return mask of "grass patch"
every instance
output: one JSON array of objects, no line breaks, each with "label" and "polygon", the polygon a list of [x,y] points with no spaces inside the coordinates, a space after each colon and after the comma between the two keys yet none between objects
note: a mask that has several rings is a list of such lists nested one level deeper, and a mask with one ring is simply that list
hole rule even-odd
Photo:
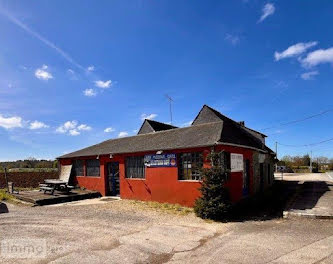
[{"label": "grass patch", "polygon": [[16,198],[12,195],[8,193],[7,193],[5,189],[0,189],[0,202],[3,201],[11,201],[15,199]]},{"label": "grass patch", "polygon": [[162,203],[151,201],[140,201],[136,200],[132,202],[136,205],[138,205],[146,207],[148,209],[153,209],[157,211],[159,211],[177,214],[184,215],[185,215],[189,214],[193,212],[193,208],[185,207],[178,204]]},{"label": "grass patch", "polygon": [[15,192],[16,191],[20,191],[18,192],[23,191],[28,191],[39,190],[39,188],[37,187],[14,187]]}]

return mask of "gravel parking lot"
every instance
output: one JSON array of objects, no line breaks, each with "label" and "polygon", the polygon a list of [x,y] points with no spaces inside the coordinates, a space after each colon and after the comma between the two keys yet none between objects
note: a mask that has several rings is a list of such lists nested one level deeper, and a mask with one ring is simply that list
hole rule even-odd
[{"label": "gravel parking lot", "polygon": [[8,204],[9,213],[0,214],[0,241],[10,238],[25,239],[45,239],[48,250],[45,258],[14,259],[0,257],[0,263],[152,263],[298,263],[333,263],[333,221],[295,219],[285,220],[278,218],[265,221],[249,221],[225,223],[218,223],[201,220],[190,213],[186,215],[149,208],[146,204],[123,200],[115,201],[89,200],[57,206],[31,207]]}]

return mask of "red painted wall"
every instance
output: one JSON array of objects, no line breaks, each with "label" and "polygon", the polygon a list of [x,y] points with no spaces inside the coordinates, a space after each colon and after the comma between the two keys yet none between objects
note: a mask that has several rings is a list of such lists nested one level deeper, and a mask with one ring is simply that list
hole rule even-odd
[{"label": "red painted wall", "polygon": [[[185,206],[193,206],[195,201],[200,195],[199,187],[201,186],[201,182],[197,181],[178,181],[178,167],[148,168],[145,169],[145,179],[129,179],[125,178],[125,160],[126,156],[153,154],[154,152],[149,153],[133,153],[126,155],[115,155],[111,160],[108,155],[100,156],[100,177],[88,177],[83,175],[82,177],[75,177],[74,181],[78,183],[80,187],[84,187],[91,190],[98,190],[103,196],[108,194],[107,188],[106,167],[106,163],[112,161],[119,161],[120,183],[120,196],[124,199],[131,199],[172,203],[176,203]],[[241,171],[236,173],[232,173],[230,179],[226,185],[229,188],[232,201],[235,202],[239,200],[243,197],[242,191],[243,175]],[[250,186],[252,186],[253,178],[252,157],[253,151],[244,148],[225,146],[215,146],[216,151],[224,150],[233,153],[243,154],[244,159],[250,159]],[[202,151],[204,154],[204,167],[209,167],[210,163],[206,158],[210,152],[211,148],[198,148],[192,149],[169,151],[171,153],[191,152]],[[70,164],[71,160],[65,160],[61,159],[59,164]],[[96,159],[96,157],[86,157],[82,158],[78,157],[78,159],[87,159],[91,158]],[[250,187],[250,193],[252,192]]]},{"label": "red painted wall", "polygon": [[[178,167],[148,168],[145,169],[145,179],[131,179],[125,178],[125,160],[126,156],[142,155],[147,154],[153,154],[156,152],[150,152],[148,153],[132,153],[128,155],[116,155],[111,161],[118,161],[120,169],[120,197],[126,199],[135,199],[139,200],[163,202],[179,204],[186,206],[193,206],[195,201],[200,195],[199,187],[201,186],[201,183],[197,181],[178,181]],[[197,151],[201,151],[204,153],[204,165],[205,167],[209,166],[209,162],[205,158],[209,154],[210,150],[206,148],[200,148],[198,149],[189,149],[181,151],[171,151],[168,153],[192,152]],[[106,162],[111,160],[105,160]]]},{"label": "red painted wall", "polygon": [[[101,161],[100,173],[100,177],[98,177],[86,176],[85,173],[86,169],[84,164],[84,175],[74,177],[73,182],[74,185],[78,185],[82,188],[83,187],[89,190],[99,191],[103,196],[107,195],[106,190],[105,181],[106,183],[104,165]],[[61,159],[60,162],[61,165],[67,165],[72,164],[72,159]],[[75,159],[78,159],[83,160],[92,159],[96,159],[96,155],[92,157],[79,157]]]},{"label": "red painted wall", "polygon": [[[243,197],[243,172],[233,172],[230,177],[231,178],[227,181],[226,186],[229,190],[232,202],[236,202],[242,199]],[[237,147],[220,145],[216,147],[216,151],[220,151],[223,150],[227,152],[239,154],[242,154],[244,160],[247,159],[250,161],[250,169],[249,182],[250,180],[249,189],[249,195],[253,194],[253,187],[252,189],[253,183],[253,150]]]}]

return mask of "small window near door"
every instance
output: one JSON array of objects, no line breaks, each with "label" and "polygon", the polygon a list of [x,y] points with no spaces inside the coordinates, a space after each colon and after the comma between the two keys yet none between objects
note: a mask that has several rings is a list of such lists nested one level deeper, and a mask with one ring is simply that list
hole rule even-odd
[{"label": "small window near door", "polygon": [[73,171],[72,169],[73,176],[84,176],[84,161],[82,160],[73,160]]},{"label": "small window near door", "polygon": [[86,176],[100,177],[100,161],[96,159],[92,159],[94,160],[86,160]]},{"label": "small window near door", "polygon": [[126,158],[126,178],[135,178],[144,179],[145,177],[145,171],[144,160],[144,156],[131,156]]},{"label": "small window near door", "polygon": [[203,154],[200,152],[195,152],[193,153],[182,153],[178,155],[178,179],[181,180],[202,180],[201,172],[200,170],[203,166]]}]

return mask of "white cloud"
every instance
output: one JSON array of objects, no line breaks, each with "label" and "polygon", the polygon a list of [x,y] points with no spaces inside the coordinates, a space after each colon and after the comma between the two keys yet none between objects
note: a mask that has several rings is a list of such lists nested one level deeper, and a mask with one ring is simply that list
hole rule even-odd
[{"label": "white cloud", "polygon": [[114,131],[115,131],[115,129],[111,127],[109,127],[105,129],[104,130],[105,133],[110,133]]},{"label": "white cloud", "polygon": [[93,89],[85,89],[83,92],[84,95],[89,97],[93,97],[97,95],[96,91]]},{"label": "white cloud", "polygon": [[329,63],[333,64],[333,47],[332,47],[325,50],[323,49],[319,49],[309,53],[307,55],[304,59],[301,60],[303,66],[306,67],[311,67],[315,66],[319,64],[325,63]]},{"label": "white cloud", "polygon": [[287,58],[290,57],[294,57],[303,54],[308,49],[318,44],[318,42],[316,41],[311,41],[313,42],[302,43],[298,43],[289,47],[285,50],[281,52],[277,52],[277,50],[274,54],[275,60],[278,61],[281,59]]},{"label": "white cloud", "polygon": [[96,68],[92,65],[88,67],[87,66],[87,71],[90,72],[94,71],[95,69]]},{"label": "white cloud", "polygon": [[80,124],[76,121],[75,120],[71,121],[68,121],[63,124],[56,129],[56,133],[67,134],[73,136],[75,136],[80,135],[80,131],[88,131],[92,129],[91,127],[85,124]]},{"label": "white cloud", "polygon": [[40,68],[36,69],[35,74],[36,78],[47,81],[50,79],[54,78],[53,77],[51,73],[47,71],[48,67],[47,65],[44,65]]},{"label": "white cloud", "polygon": [[61,133],[65,133],[72,129],[76,128],[77,124],[78,124],[77,121],[73,120],[74,121],[68,121],[63,124],[64,125],[59,126],[56,130],[56,132]]},{"label": "white cloud", "polygon": [[124,137],[128,136],[128,132],[124,131],[123,131],[118,134],[118,138]]},{"label": "white cloud", "polygon": [[22,118],[17,116],[9,117],[5,117],[0,114],[0,127],[2,127],[6,129],[18,128],[23,127],[22,120]]},{"label": "white cloud", "polygon": [[29,129],[33,130],[45,128],[48,128],[49,126],[42,122],[36,120],[32,122],[31,122],[29,126]]},{"label": "white cloud", "polygon": [[262,14],[258,22],[259,23],[266,19],[269,16],[274,14],[275,10],[275,8],[274,4],[270,3],[269,3],[265,4],[265,5],[262,10]]},{"label": "white cloud", "polygon": [[80,132],[75,129],[71,129],[73,130],[69,130],[69,135],[74,136],[80,135]]},{"label": "white cloud", "polygon": [[72,59],[71,56],[58,47],[53,43],[42,36],[38,33],[31,29],[25,24],[23,23],[11,14],[6,10],[0,7],[0,13],[7,17],[10,21],[19,27],[32,36],[36,38],[52,49],[54,50],[66,60],[73,65],[81,69],[82,70],[86,70],[82,66]]},{"label": "white cloud", "polygon": [[101,88],[105,88],[103,89],[108,88],[111,86],[112,86],[112,81],[110,80],[105,81],[99,80],[97,81],[95,81],[95,86]]},{"label": "white cloud", "polygon": [[92,129],[91,127],[85,124],[82,124],[76,127],[78,128],[76,129],[81,130],[88,131]]},{"label": "white cloud", "polygon": [[148,114],[142,114],[140,118],[142,121],[146,119],[148,119],[152,120],[157,117],[157,114],[152,114],[146,115]]},{"label": "white cloud", "polygon": [[308,72],[301,74],[301,78],[304,80],[312,80],[315,78],[313,77],[319,74],[319,72],[317,71],[310,71],[312,72]]},{"label": "white cloud", "polygon": [[240,38],[238,36],[229,34],[226,34],[225,40],[226,40],[231,43],[231,44],[235,46],[235,45],[239,44],[240,40]]},{"label": "white cloud", "polygon": [[78,80],[78,78],[74,70],[70,69],[68,69],[67,72],[68,75],[71,80]]},{"label": "white cloud", "polygon": [[191,125],[193,122],[193,120],[191,120],[182,124],[182,127],[186,127]]}]

